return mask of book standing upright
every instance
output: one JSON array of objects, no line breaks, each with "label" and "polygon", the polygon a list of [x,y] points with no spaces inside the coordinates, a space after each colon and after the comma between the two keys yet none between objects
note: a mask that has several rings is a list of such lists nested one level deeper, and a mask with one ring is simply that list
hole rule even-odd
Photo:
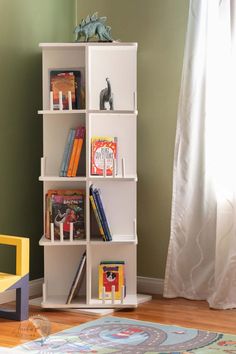
[{"label": "book standing upright", "polygon": [[[136,159],[137,147],[136,135],[137,123],[137,91],[136,87],[137,51],[137,43],[112,43],[41,43],[43,62],[43,109],[39,112],[43,117],[43,156],[41,160],[41,174],[39,178],[43,183],[44,201],[49,190],[64,191],[67,196],[69,191],[82,190],[84,197],[84,233],[82,238],[75,238],[72,224],[65,237],[62,218],[58,218],[57,212],[48,214],[48,203],[44,202],[44,214],[47,221],[47,229],[53,224],[52,218],[59,221],[59,237],[53,237],[54,228],[51,226],[50,239],[46,237],[46,229],[39,243],[44,247],[44,279],[42,308],[116,308],[137,306],[137,259],[136,206],[137,182],[137,163]],[[123,263],[125,271],[125,295],[118,299],[114,296],[108,299],[99,294],[99,266],[104,262]],[[52,86],[50,80],[50,72],[77,73],[77,87],[79,87],[77,105],[71,105],[69,101],[71,93],[57,92],[56,110],[53,100]],[[72,175],[64,170],[68,156],[70,135],[78,129],[84,133],[83,146],[79,153]],[[115,140],[101,156],[105,165],[100,164],[98,175],[92,166],[92,143],[96,137],[107,137]],[[94,210],[91,204],[91,190],[93,186],[101,198],[111,237],[105,236],[98,221],[94,216]],[[79,265],[86,253],[85,273],[79,292],[68,299]],[[107,77],[111,86],[113,101],[113,109],[100,110],[100,94],[107,86]],[[64,214],[70,209],[68,197]],[[63,198],[54,197],[56,201]]]}]

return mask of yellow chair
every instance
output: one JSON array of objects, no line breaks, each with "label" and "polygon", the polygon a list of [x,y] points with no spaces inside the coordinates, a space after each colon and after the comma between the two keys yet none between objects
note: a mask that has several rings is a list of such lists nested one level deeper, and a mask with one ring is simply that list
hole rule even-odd
[{"label": "yellow chair", "polygon": [[16,274],[0,273],[0,292],[12,289],[16,289],[16,310],[14,311],[6,309],[0,309],[0,317],[22,321],[28,319],[28,313],[29,291],[29,240],[28,238],[13,236],[4,235],[0,235],[0,244],[5,245],[10,245],[16,247]]}]

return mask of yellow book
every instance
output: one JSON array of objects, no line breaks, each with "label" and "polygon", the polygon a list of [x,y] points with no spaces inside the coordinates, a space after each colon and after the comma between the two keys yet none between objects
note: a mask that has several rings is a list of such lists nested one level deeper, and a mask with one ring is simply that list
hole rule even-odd
[{"label": "yellow book", "polygon": [[85,134],[85,127],[81,127],[79,130],[78,137],[78,141],[76,147],[75,155],[73,165],[72,172],[71,176],[73,177],[77,176],[76,175],[79,164],[80,157]]}]

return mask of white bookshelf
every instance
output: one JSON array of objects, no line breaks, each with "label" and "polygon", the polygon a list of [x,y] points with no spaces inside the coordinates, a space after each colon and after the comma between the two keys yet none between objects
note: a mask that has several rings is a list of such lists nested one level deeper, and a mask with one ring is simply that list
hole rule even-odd
[{"label": "white bookshelf", "polygon": [[[42,307],[49,308],[107,308],[136,307],[138,303],[137,296],[137,229],[136,225],[137,183],[137,99],[137,85],[136,81],[137,59],[137,43],[41,43],[43,66],[43,108],[37,112],[43,118],[43,155],[41,161],[41,174],[39,179],[43,184],[44,201],[46,192],[50,189],[83,189],[85,193],[85,211],[86,235],[84,240],[50,240],[43,235],[38,243],[44,247],[44,278]],[[85,88],[85,106],[80,109],[68,110],[50,110],[50,104],[49,71],[59,69],[80,70]],[[122,301],[98,300],[98,266],[102,260],[125,261],[126,295]],[[118,148],[117,175],[111,176],[94,176],[90,174],[91,136],[118,136]],[[84,125],[86,129],[85,154],[81,175],[74,177],[59,177],[60,166],[69,130]],[[100,189],[113,240],[109,242],[104,242],[95,227],[89,201],[89,188],[92,183]],[[74,299],[71,304],[66,304],[66,300],[79,263],[84,251],[87,255],[85,277],[78,297]],[[106,77],[110,78],[114,100],[114,110],[99,110],[99,95],[101,90],[106,87]]]}]

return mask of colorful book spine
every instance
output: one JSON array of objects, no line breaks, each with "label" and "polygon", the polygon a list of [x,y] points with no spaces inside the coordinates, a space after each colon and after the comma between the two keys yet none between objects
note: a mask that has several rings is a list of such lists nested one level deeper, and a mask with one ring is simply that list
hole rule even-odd
[{"label": "colorful book spine", "polygon": [[106,216],[105,212],[101,198],[99,191],[97,188],[94,188],[93,190],[96,202],[97,202],[98,208],[100,212],[101,218],[102,223],[105,234],[108,241],[112,241],[112,238],[110,230]]},{"label": "colorful book spine", "polygon": [[71,154],[73,146],[73,143],[75,138],[76,130],[74,129],[72,129],[72,133],[71,135],[69,144],[68,149],[68,153],[66,157],[65,168],[63,171],[63,176],[65,177],[67,176],[67,172],[69,164]]},{"label": "colorful book spine", "polygon": [[73,164],[74,164],[76,152],[79,140],[80,134],[80,129],[81,129],[79,126],[76,130],[75,138],[73,144],[72,150],[68,167],[67,173],[67,177],[72,177]]},{"label": "colorful book spine", "polygon": [[78,135],[78,140],[76,148],[75,156],[73,164],[72,172],[71,176],[74,177],[76,176],[79,164],[82,148],[85,135],[85,127],[81,127],[79,130]]},{"label": "colorful book spine", "polygon": [[98,204],[97,199],[95,195],[93,185],[91,185],[90,188],[90,195],[92,195],[98,215],[100,222],[102,226],[103,231],[104,233],[105,241],[110,241],[109,236],[107,233],[107,231],[105,227],[104,221],[102,217],[100,209]]},{"label": "colorful book spine", "polygon": [[102,225],[99,217],[97,209],[95,203],[93,195],[91,195],[89,196],[92,208],[96,219],[99,230],[102,237],[105,242],[106,240],[106,239]]},{"label": "colorful book spine", "polygon": [[69,151],[70,142],[72,138],[73,131],[74,130],[70,129],[67,140],[64,151],[63,158],[61,164],[59,176],[62,177],[64,176],[65,171],[65,167],[67,159],[67,158]]}]

